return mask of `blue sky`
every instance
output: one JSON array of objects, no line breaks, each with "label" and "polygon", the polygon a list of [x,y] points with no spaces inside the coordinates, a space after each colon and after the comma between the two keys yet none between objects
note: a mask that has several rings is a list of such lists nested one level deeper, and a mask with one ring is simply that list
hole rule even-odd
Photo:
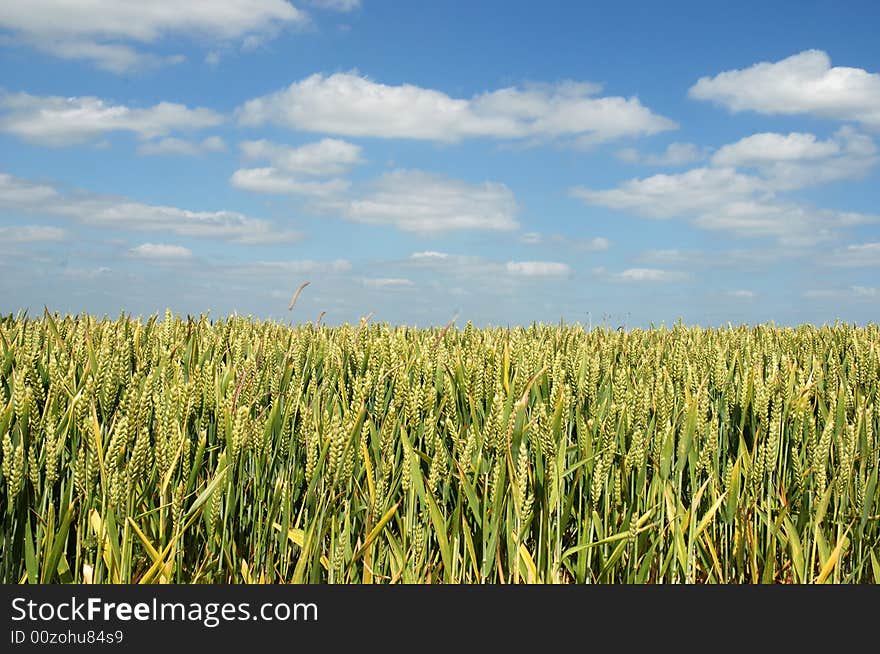
[{"label": "blue sky", "polygon": [[[393,323],[444,324],[453,316],[482,325],[559,321],[636,326],[683,321],[705,325],[771,321],[784,324],[876,321],[880,286],[880,182],[877,141],[880,130],[880,7],[874,2],[720,2],[479,2],[405,3],[370,0],[227,0],[201,3],[34,0],[0,7],[0,310],[151,314],[157,312],[240,314],[306,321],[325,311],[327,323],[355,322],[366,313]],[[292,314],[286,310],[293,290],[309,281]]]}]

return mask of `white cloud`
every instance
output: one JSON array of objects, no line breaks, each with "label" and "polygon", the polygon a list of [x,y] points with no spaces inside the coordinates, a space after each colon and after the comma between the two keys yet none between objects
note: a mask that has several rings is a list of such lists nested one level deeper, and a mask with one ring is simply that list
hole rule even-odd
[{"label": "white cloud", "polygon": [[410,288],[414,286],[414,282],[407,278],[390,278],[385,277],[381,278],[362,278],[361,281],[365,286],[373,288]]},{"label": "white cloud", "polygon": [[672,249],[655,249],[642,252],[638,257],[639,262],[667,266],[671,265],[715,269],[720,267],[733,268],[741,272],[764,272],[786,260],[802,258],[806,255],[805,250],[774,246],[760,248],[709,250],[690,249],[686,250]]},{"label": "white cloud", "polygon": [[190,249],[182,246],[167,244],[144,243],[129,250],[130,255],[134,257],[147,259],[170,260],[178,260],[191,258],[193,253]]},{"label": "white cloud", "polygon": [[[351,184],[347,180],[336,178],[324,181],[306,180],[273,167],[236,170],[229,181],[237,188],[254,192],[308,196],[312,200],[311,208],[316,212],[366,224],[389,224],[401,230],[425,235],[462,230],[512,231],[518,228],[515,216],[518,209],[513,194],[505,185],[491,182],[472,184],[413,170],[397,170],[382,176],[357,193],[347,193]],[[325,166],[324,171],[336,170]]]},{"label": "white cloud", "polygon": [[211,152],[222,152],[226,150],[226,145],[222,138],[213,135],[200,141],[193,141],[172,137],[168,137],[155,141],[147,142],[140,145],[137,150],[139,154],[148,155],[173,155],[196,156]]},{"label": "white cloud", "polygon": [[58,194],[55,189],[47,185],[31,183],[0,172],[0,207],[13,209],[28,208],[33,208],[55,200]]},{"label": "white cloud", "polygon": [[174,130],[193,130],[215,126],[223,121],[223,117],[211,109],[199,108],[191,109],[181,104],[163,102],[147,108],[135,108],[109,103],[95,97],[79,97],[37,96],[24,93],[13,93],[0,96],[0,130],[32,142],[53,146],[58,146],[82,143],[114,131],[130,131],[145,139],[163,136]]},{"label": "white cloud", "polygon": [[432,234],[460,230],[484,230],[511,231],[518,227],[515,217],[517,206],[512,192],[503,184],[489,182],[473,184],[413,170],[398,170],[384,175],[374,183],[372,192],[354,199],[326,201],[322,206],[324,211],[337,214],[351,221],[372,224],[389,224],[403,231],[425,234]]},{"label": "white cloud", "polygon": [[706,158],[706,149],[691,143],[673,142],[660,154],[642,153],[634,148],[627,148],[619,150],[616,154],[617,158],[624,163],[654,166],[680,166],[699,161]]},{"label": "white cloud", "polygon": [[803,133],[791,133],[787,135],[772,133],[758,133],[722,147],[712,156],[712,164],[719,166],[751,166],[780,161],[796,161],[821,159],[838,154],[840,150],[839,144],[833,141],[817,141],[815,135]]},{"label": "white cloud", "polygon": [[878,161],[876,146],[871,138],[847,126],[837,131],[832,138],[824,141],[818,140],[813,134],[793,133],[786,135],[774,133],[761,133],[752,135],[734,143],[723,146],[712,158],[712,165],[750,167],[755,168],[777,190],[791,190],[843,179],[863,178]]},{"label": "white cloud", "polygon": [[417,260],[442,260],[446,259],[450,256],[446,253],[434,251],[424,251],[420,252],[415,252],[410,255],[410,259]]},{"label": "white cloud", "polygon": [[858,256],[865,255],[871,255],[880,257],[880,243],[874,242],[875,243],[855,244],[848,246],[847,251]]},{"label": "white cloud", "polygon": [[217,136],[211,136],[202,140],[200,144],[204,151],[220,152],[226,150],[226,145],[222,138]]},{"label": "white cloud", "polygon": [[519,239],[522,243],[529,245],[537,245],[543,242],[544,238],[542,234],[538,232],[528,232],[523,234]]},{"label": "white cloud", "polygon": [[272,167],[261,168],[239,169],[234,172],[230,179],[231,185],[240,189],[258,193],[299,195],[317,197],[336,197],[345,192],[349,186],[349,182],[339,179],[324,181],[304,181]]},{"label": "white cloud", "polygon": [[610,277],[616,281],[632,283],[664,283],[685,281],[689,279],[688,273],[649,268],[631,268],[618,273],[612,273]]},{"label": "white cloud", "polygon": [[842,228],[873,222],[874,218],[862,214],[807,207],[788,203],[753,201],[732,202],[697,217],[694,221],[696,225],[708,229],[728,230],[745,237],[776,237],[782,245],[805,246],[836,238],[839,234]]},{"label": "white cloud", "polygon": [[136,69],[143,70],[179,64],[185,61],[185,57],[181,55],[173,55],[163,56],[142,52],[126,45],[115,43],[101,43],[79,40],[48,40],[38,41],[23,39],[24,43],[29,44],[46,53],[62,59],[84,61],[110,72],[122,73]]},{"label": "white cloud", "polygon": [[653,249],[645,252],[641,255],[640,259],[644,261],[660,263],[680,263],[685,261],[689,256],[678,249]]},{"label": "white cloud", "polygon": [[603,237],[597,237],[584,239],[567,237],[561,234],[554,234],[547,236],[538,232],[528,232],[519,237],[519,241],[526,245],[541,245],[547,243],[551,243],[557,246],[565,246],[572,249],[580,251],[598,252],[608,250],[611,246],[611,241]]},{"label": "white cloud", "polygon": [[660,174],[645,178],[629,180],[610,190],[595,191],[578,186],[571,190],[572,195],[589,203],[608,207],[613,209],[633,211],[641,215],[657,218],[666,218],[714,209],[725,203],[770,192],[767,183],[755,177],[740,173],[732,168],[715,168],[701,167],[676,175]]},{"label": "white cloud", "polygon": [[750,300],[755,299],[756,295],[753,291],[740,289],[741,290],[734,290],[728,291],[725,295],[732,298],[737,299],[746,300]]},{"label": "white cloud", "polygon": [[568,276],[573,272],[569,265],[560,262],[538,261],[508,261],[505,266],[507,272],[512,275],[528,277],[563,277]]},{"label": "white cloud", "polygon": [[361,7],[361,0],[306,0],[307,4],[318,9],[347,13]]},{"label": "white cloud", "polygon": [[838,249],[832,252],[826,260],[830,264],[843,267],[863,267],[880,266],[880,242],[867,242],[869,243],[851,244],[843,248]]},{"label": "white cloud", "polygon": [[821,289],[811,289],[807,290],[802,294],[804,298],[813,299],[831,299],[842,300],[840,299],[859,300],[872,299],[880,297],[880,288],[857,285],[853,285],[848,287],[832,289],[827,288]]},{"label": "white cloud", "polygon": [[276,228],[271,222],[230,211],[192,211],[171,206],[151,205],[124,198],[103,196],[82,192],[63,193],[48,185],[29,182],[0,172],[0,210],[67,218],[79,223],[113,229],[122,229],[151,232],[163,232],[189,237],[213,238],[249,244],[272,243],[296,240],[300,235],[293,230]]},{"label": "white cloud", "polygon": [[91,268],[85,267],[75,267],[65,268],[61,273],[63,277],[76,280],[93,280],[107,276],[113,272],[111,268],[104,266],[100,266]]},{"label": "white cloud", "polygon": [[807,114],[838,120],[856,121],[875,129],[880,128],[880,74],[853,67],[832,67],[829,56],[821,50],[808,50],[776,62],[760,62],[748,68],[723,72],[713,77],[703,77],[688,91],[691,98],[711,101],[736,112],[749,110],[767,114]]},{"label": "white cloud", "polygon": [[238,111],[240,121],[246,125],[276,124],[297,130],[353,136],[421,139],[452,142],[471,137],[544,140],[572,138],[586,145],[619,137],[647,135],[675,128],[675,122],[653,113],[635,98],[611,97],[594,97],[600,87],[586,83],[566,82],[554,85],[535,85],[522,88],[511,87],[476,95],[469,99],[454,98],[440,91],[407,84],[392,86],[374,82],[355,73],[339,73],[329,76],[316,74],[294,83],[281,91],[247,101]]},{"label": "white cloud", "polygon": [[573,248],[596,252],[609,250],[611,246],[611,242],[609,239],[602,237],[594,237],[596,238],[582,240],[578,239],[574,239],[572,242]]},{"label": "white cloud", "polygon": [[[427,251],[411,254],[406,263],[418,270],[431,270],[431,279],[453,278],[462,282],[473,290],[475,281],[479,280],[479,285],[489,285],[495,292],[506,293],[527,280],[552,280],[561,281],[571,278],[574,274],[573,268],[567,264],[554,261],[496,261],[479,256],[451,254]],[[451,289],[444,280],[441,285],[445,293]]]},{"label": "white cloud", "polygon": [[159,57],[126,44],[150,44],[170,36],[189,36],[199,40],[256,42],[275,36],[284,25],[306,22],[307,16],[285,0],[202,0],[182,3],[174,0],[29,0],[25,2],[0,3],[0,27],[10,30],[18,41],[61,58],[88,61],[113,72],[123,72],[147,65],[178,61],[180,56]]},{"label": "white cloud", "polygon": [[35,225],[24,225],[20,226],[0,227],[0,243],[55,242],[66,240],[69,236],[67,231],[58,227]]},{"label": "white cloud", "polygon": [[455,254],[440,252],[428,251],[412,253],[407,260],[408,263],[415,266],[438,269],[463,269],[469,266],[477,267],[482,266],[495,266],[494,271],[497,271],[500,265],[503,269],[503,264],[491,262],[479,256]]},{"label": "white cloud", "polygon": [[347,172],[350,168],[363,162],[360,147],[342,140],[328,138],[317,142],[304,145],[296,148],[278,144],[266,140],[244,141],[240,145],[243,155],[249,160],[265,160],[271,163],[273,167],[292,173],[319,176],[338,175]]},{"label": "white cloud", "polygon": [[[848,128],[843,128],[830,141],[818,141],[810,134],[758,134],[721,148],[712,159],[713,165],[697,168],[678,174],[660,174],[640,179],[627,180],[615,188],[604,190],[592,190],[577,186],[570,191],[572,195],[589,203],[652,218],[684,218],[703,228],[725,230],[744,237],[774,237],[784,245],[803,246],[836,238],[845,227],[877,221],[875,216],[810,207],[779,199],[778,193],[843,178],[863,176],[877,160],[875,147],[871,139]],[[757,174],[746,174],[731,164],[755,167]]]},{"label": "white cloud", "polygon": [[300,195],[326,198],[342,196],[350,185],[348,181],[337,178],[319,182],[302,178],[337,175],[347,172],[350,168],[362,162],[361,147],[338,139],[325,139],[294,148],[264,140],[241,142],[240,147],[245,158],[251,160],[267,160],[273,165],[269,167],[238,169],[230,180],[233,186],[250,192]]},{"label": "white cloud", "polygon": [[351,268],[351,263],[345,259],[337,259],[329,261],[306,260],[276,261],[260,261],[242,266],[238,269],[245,274],[257,276],[269,276],[297,274],[338,274],[348,272]]}]

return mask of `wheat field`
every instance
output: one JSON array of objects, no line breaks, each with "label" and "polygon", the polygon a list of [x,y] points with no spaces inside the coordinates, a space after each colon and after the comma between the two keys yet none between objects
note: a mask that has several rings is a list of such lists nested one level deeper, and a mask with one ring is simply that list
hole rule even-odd
[{"label": "wheat field", "polygon": [[224,319],[165,317],[104,319],[45,314],[35,319],[21,315],[0,317],[0,431],[2,442],[0,581],[10,583],[880,583],[880,504],[877,500],[880,439],[880,332],[878,326],[667,328],[624,331],[567,326],[423,329],[364,323],[339,327],[292,326],[240,317]]}]

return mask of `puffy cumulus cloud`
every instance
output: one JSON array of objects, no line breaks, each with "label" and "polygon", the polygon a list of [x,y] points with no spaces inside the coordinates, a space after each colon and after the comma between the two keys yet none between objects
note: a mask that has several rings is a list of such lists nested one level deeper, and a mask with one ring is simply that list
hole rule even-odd
[{"label": "puffy cumulus cloud", "polygon": [[515,217],[518,210],[513,193],[504,184],[489,182],[474,184],[438,176],[415,170],[398,170],[384,175],[373,183],[371,189],[357,197],[328,200],[319,205],[321,210],[354,222],[391,225],[403,231],[424,234],[435,234],[453,231],[471,230],[512,231],[518,227]]},{"label": "puffy cumulus cloud", "polygon": [[527,245],[538,245],[544,243],[544,237],[541,233],[537,232],[528,232],[521,234],[519,241]]},{"label": "puffy cumulus cloud", "polygon": [[713,102],[735,112],[752,111],[767,114],[808,114],[825,118],[858,122],[873,129],[880,129],[880,74],[872,73],[860,68],[832,66],[829,55],[820,50],[808,50],[776,62],[762,62],[743,69],[725,71],[713,77],[703,77],[688,90],[691,98]]},{"label": "puffy cumulus cloud", "polygon": [[636,256],[639,262],[653,265],[716,269],[720,267],[733,268],[741,272],[760,272],[766,274],[767,269],[774,267],[787,260],[802,258],[806,255],[803,250],[773,246],[762,248],[716,249],[710,250],[690,249],[686,250],[672,249],[654,249],[645,251]]},{"label": "puffy cumulus cloud", "polygon": [[79,97],[38,96],[25,93],[8,93],[0,96],[0,130],[28,141],[51,146],[61,146],[82,143],[112,132],[123,131],[132,132],[145,139],[160,137],[177,130],[195,130],[215,126],[223,121],[222,116],[213,110],[203,107],[191,109],[182,104],[163,102],[147,108],[136,108],[110,103],[98,98],[89,96]]},{"label": "puffy cumulus cloud", "polygon": [[[627,283],[666,283],[687,281],[691,276],[686,273],[678,271],[673,271],[651,268],[630,268],[617,273],[608,273],[608,276],[615,281]],[[597,271],[604,274],[604,270]]]},{"label": "puffy cumulus cloud", "polygon": [[527,277],[565,277],[572,274],[572,270],[570,266],[564,263],[547,261],[510,261],[505,264],[505,268],[508,273],[512,275]]},{"label": "puffy cumulus cloud", "polygon": [[182,55],[160,55],[144,52],[120,43],[101,43],[83,40],[54,40],[18,39],[22,42],[61,59],[84,61],[110,72],[119,73],[135,70],[153,69],[182,63],[187,59]]},{"label": "puffy cumulus cloud", "polygon": [[432,278],[436,276],[470,280],[480,279],[509,288],[512,284],[530,279],[562,280],[573,277],[575,271],[571,266],[565,263],[553,261],[526,261],[513,260],[502,262],[479,256],[443,253],[430,251],[412,253],[406,262],[412,269],[431,270]]},{"label": "puffy cumulus cloud", "polygon": [[305,0],[306,4],[321,10],[334,11],[342,13],[351,12],[361,7],[361,0]]},{"label": "puffy cumulus cloud", "polygon": [[70,234],[65,230],[61,228],[51,226],[33,225],[0,227],[0,243],[20,243],[43,242],[54,242],[63,241],[69,238]]},{"label": "puffy cumulus cloud", "polygon": [[[86,61],[106,70],[119,73],[142,67],[180,61],[181,55],[159,56],[145,51],[139,47],[169,36],[228,42],[256,43],[273,37],[286,25],[304,23],[308,16],[286,0],[202,0],[182,3],[175,0],[57,0],[28,0],[28,2],[9,2],[0,4],[0,27],[10,32],[16,40],[60,58]],[[353,0],[322,0],[326,3],[343,6]]]},{"label": "puffy cumulus cloud", "polygon": [[642,253],[639,258],[643,261],[658,263],[681,263],[689,259],[694,259],[697,255],[702,256],[702,253],[686,252],[676,249],[652,249]]},{"label": "puffy cumulus cloud", "polygon": [[839,144],[833,141],[818,141],[815,135],[804,133],[791,133],[787,135],[772,133],[758,133],[722,147],[712,157],[713,164],[721,166],[744,166],[757,165],[780,161],[796,161],[821,159],[838,154],[840,150]]},{"label": "puffy cumulus cloud", "polygon": [[844,247],[836,249],[823,259],[824,262],[832,265],[844,267],[867,267],[880,266],[880,242],[868,242],[862,243],[850,244]]},{"label": "puffy cumulus cloud", "polygon": [[419,139],[449,142],[475,137],[534,140],[573,139],[585,145],[621,137],[648,135],[676,128],[674,121],[655,114],[634,97],[596,97],[600,87],[589,83],[565,82],[553,85],[534,85],[521,88],[510,87],[476,95],[470,98],[454,98],[441,91],[408,84],[394,86],[378,83],[354,73],[339,73],[328,76],[316,74],[294,83],[283,90],[247,101],[236,113],[244,125],[274,124],[297,130],[352,136]]},{"label": "puffy cumulus cloud", "polygon": [[763,133],[755,134],[720,148],[712,158],[713,165],[747,167],[756,169],[776,191],[792,190],[844,179],[857,179],[865,176],[878,161],[877,148],[872,138],[849,127],[844,127],[837,131],[829,140],[818,140],[815,135],[806,133]]},{"label": "puffy cumulus cloud", "polygon": [[306,175],[322,176],[337,175],[347,172],[350,168],[363,162],[361,147],[343,140],[327,138],[317,142],[295,147],[278,144],[266,140],[244,141],[239,145],[245,158],[252,160],[266,160],[275,167],[288,172]]},{"label": "puffy cumulus cloud", "polygon": [[802,247],[837,238],[845,228],[875,222],[876,218],[864,214],[816,208],[783,202],[743,200],[726,204],[696,217],[693,223],[702,228],[729,231],[743,237],[774,237],[783,245]]},{"label": "puffy cumulus cloud", "polygon": [[655,218],[666,218],[714,209],[727,202],[769,192],[770,188],[765,181],[739,172],[733,168],[717,168],[701,167],[679,174],[660,174],[641,179],[627,180],[616,188],[605,190],[592,190],[582,187],[574,187],[570,194],[589,203],[619,210],[632,211],[637,214]]},{"label": "puffy cumulus cloud", "polygon": [[245,159],[266,160],[273,165],[267,167],[238,169],[231,177],[231,185],[251,192],[299,195],[328,198],[341,196],[351,185],[347,180],[337,178],[324,181],[315,181],[307,178],[342,174],[362,161],[360,147],[339,139],[324,139],[318,142],[296,147],[277,144],[266,140],[246,141],[239,144]]},{"label": "puffy cumulus cloud", "polygon": [[[662,174],[627,180],[613,188],[600,190],[576,187],[571,190],[572,195],[588,203],[651,218],[683,218],[702,228],[728,231],[738,236],[774,238],[783,245],[804,246],[838,238],[849,227],[876,221],[876,216],[814,207],[784,199],[784,193],[842,179],[858,179],[866,176],[878,161],[877,147],[871,137],[847,125],[825,140],[808,133],[759,133],[720,147],[707,165],[676,174]],[[880,125],[880,76],[860,69],[832,67],[826,54],[812,50],[774,64],[764,63],[742,71],[730,71],[711,78],[703,78],[690,90],[691,97],[715,100],[737,111],[749,109],[769,113],[804,113],[857,121],[870,127]],[[661,155],[643,154],[632,148],[616,153],[624,162],[653,165],[679,165],[708,156],[706,151],[690,143],[673,143]],[[524,243],[539,244],[547,239],[532,231],[521,238]]]},{"label": "puffy cumulus cloud", "polygon": [[347,190],[350,185],[346,180],[338,179],[323,181],[303,180],[285,173],[273,167],[264,168],[249,168],[236,170],[230,178],[230,182],[234,187],[244,190],[257,193],[297,195],[315,197],[336,197]]},{"label": "puffy cumulus cloud", "polygon": [[555,246],[565,246],[578,251],[597,252],[608,250],[611,246],[611,241],[605,237],[583,238],[573,238],[558,234],[545,235],[539,232],[526,232],[519,237],[519,241],[524,244],[534,246],[547,244],[551,244]]},{"label": "puffy cumulus cloud", "polygon": [[363,278],[360,280],[363,285],[370,288],[383,289],[403,289],[415,287],[415,283],[411,280],[407,278],[387,277],[376,277],[372,278]]},{"label": "puffy cumulus cloud", "polygon": [[643,153],[634,148],[625,148],[616,152],[616,158],[625,163],[637,165],[678,167],[705,159],[707,155],[707,150],[692,143],[685,143],[675,142],[668,145],[664,151],[658,154],[650,153]]},{"label": "puffy cumulus cloud", "polygon": [[0,173],[0,207],[13,210],[24,210],[53,201],[58,197],[58,193],[53,187],[43,184],[32,183],[5,173]]},{"label": "puffy cumulus cloud", "polygon": [[300,238],[299,233],[293,230],[277,228],[268,221],[232,211],[195,211],[169,206],[147,204],[124,198],[103,196],[83,192],[63,193],[48,185],[31,182],[0,172],[0,211],[11,211],[69,219],[78,223],[108,228],[152,232],[164,232],[186,237],[221,239],[246,244],[288,242]]},{"label": "puffy cumulus cloud", "polygon": [[247,275],[256,276],[271,276],[297,274],[341,274],[350,271],[352,266],[349,260],[343,259],[324,261],[308,259],[280,261],[259,261],[238,266],[237,271]]},{"label": "puffy cumulus cloud", "polygon": [[876,301],[876,298],[880,297],[880,288],[860,285],[853,285],[848,287],[831,288],[809,289],[803,292],[802,296],[808,299],[827,300],[869,300]]},{"label": "puffy cumulus cloud", "polygon": [[217,136],[212,136],[199,141],[194,141],[172,137],[167,137],[156,141],[152,141],[141,144],[137,150],[139,154],[148,155],[169,155],[196,156],[214,152],[222,152],[226,150],[226,145],[222,138]]},{"label": "puffy cumulus cloud", "polygon": [[112,268],[105,266],[87,267],[77,266],[72,267],[67,267],[62,270],[61,276],[65,278],[77,281],[95,281],[100,279],[109,277],[113,272]]},{"label": "puffy cumulus cloud", "polygon": [[192,258],[193,254],[191,250],[183,246],[168,244],[145,243],[129,249],[130,256],[143,259],[162,260],[179,260]]},{"label": "puffy cumulus cloud", "polygon": [[602,237],[595,237],[595,238],[583,240],[575,240],[574,245],[575,247],[591,251],[605,251],[611,248],[611,242],[609,239]]},{"label": "puffy cumulus cloud", "polygon": [[743,289],[734,290],[728,291],[724,294],[728,297],[739,300],[752,300],[756,298],[756,294],[754,291]]},{"label": "puffy cumulus cloud", "polygon": [[[503,184],[489,182],[472,184],[415,170],[397,170],[386,174],[354,191],[350,191],[350,183],[345,179],[314,180],[303,174],[291,174],[274,167],[238,169],[229,180],[234,187],[253,192],[296,195],[309,197],[311,211],[364,224],[391,225],[403,231],[426,235],[469,230],[510,231],[519,228],[515,218],[518,208],[512,192]],[[333,167],[328,165],[323,171],[329,171]]]},{"label": "puffy cumulus cloud", "polygon": [[876,221],[874,216],[812,207],[780,198],[781,193],[846,178],[863,177],[878,160],[876,147],[872,139],[850,128],[842,128],[830,139],[823,141],[811,134],[793,133],[787,135],[772,133],[755,134],[721,148],[712,156],[711,165],[692,169],[678,174],[661,174],[625,181],[612,189],[598,190],[576,187],[571,190],[572,195],[588,203],[651,218],[684,218],[703,228],[725,230],[744,237],[771,237],[786,245],[803,246],[837,238],[846,227]]},{"label": "puffy cumulus cloud", "polygon": [[436,270],[463,270],[467,269],[474,270],[491,267],[494,273],[505,266],[476,255],[466,255],[432,251],[412,252],[405,262],[414,267]]},{"label": "puffy cumulus cloud", "polygon": [[435,251],[423,251],[419,252],[415,252],[410,255],[410,259],[415,260],[443,260],[448,259],[450,255],[446,253]]}]

